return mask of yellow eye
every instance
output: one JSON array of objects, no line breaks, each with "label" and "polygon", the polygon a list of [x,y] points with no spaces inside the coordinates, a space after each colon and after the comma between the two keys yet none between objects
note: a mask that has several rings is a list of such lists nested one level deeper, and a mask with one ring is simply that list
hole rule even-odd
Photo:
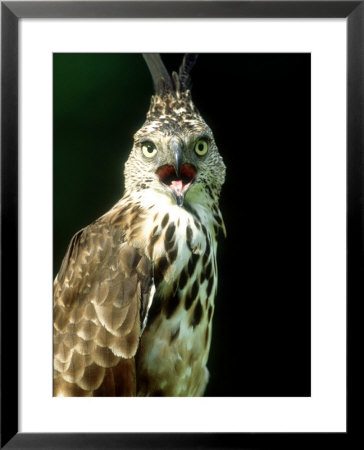
[{"label": "yellow eye", "polygon": [[196,143],[194,149],[197,155],[202,156],[204,156],[207,152],[208,148],[208,144],[206,140],[204,139],[199,139]]},{"label": "yellow eye", "polygon": [[147,141],[149,142],[144,142],[142,145],[142,151],[144,156],[148,158],[150,158],[154,157],[157,152],[157,151],[156,147],[154,143]]}]

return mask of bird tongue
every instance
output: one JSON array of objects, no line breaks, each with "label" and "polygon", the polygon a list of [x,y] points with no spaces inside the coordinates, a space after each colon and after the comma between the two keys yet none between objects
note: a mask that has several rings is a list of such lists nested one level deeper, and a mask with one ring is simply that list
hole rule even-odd
[{"label": "bird tongue", "polygon": [[175,193],[178,197],[182,195],[183,193],[183,181],[181,180],[173,180],[171,183],[171,187]]}]

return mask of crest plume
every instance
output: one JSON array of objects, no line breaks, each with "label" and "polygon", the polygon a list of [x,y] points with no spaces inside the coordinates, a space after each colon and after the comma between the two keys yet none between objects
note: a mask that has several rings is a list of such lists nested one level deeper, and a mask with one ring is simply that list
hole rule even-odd
[{"label": "crest plume", "polygon": [[167,117],[179,121],[185,121],[199,116],[198,111],[192,101],[190,89],[191,83],[190,72],[197,59],[197,54],[185,54],[178,73],[173,71],[171,77],[169,74],[159,54],[142,54],[149,68],[154,84],[155,90],[155,94],[152,98],[150,107],[146,119],[152,121]]},{"label": "crest plume", "polygon": [[180,66],[179,73],[179,79],[183,90],[186,90],[191,88],[191,80],[190,73],[192,69],[196,62],[198,55],[196,54],[186,54],[183,59],[182,65]]},{"label": "crest plume", "polygon": [[167,93],[178,93],[191,89],[191,80],[190,73],[197,59],[198,55],[196,54],[185,54],[181,65],[178,74],[174,71],[171,78],[159,54],[151,54],[142,54],[150,71],[153,81],[156,94],[162,96]]},{"label": "crest plume", "polygon": [[166,92],[173,92],[173,84],[170,76],[159,54],[142,54],[146,62],[152,77],[156,94],[158,95],[162,95]]}]

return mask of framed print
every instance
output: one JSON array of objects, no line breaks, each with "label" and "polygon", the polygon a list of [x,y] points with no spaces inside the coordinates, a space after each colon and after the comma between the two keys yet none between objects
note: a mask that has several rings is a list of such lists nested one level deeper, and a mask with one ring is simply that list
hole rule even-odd
[{"label": "framed print", "polygon": [[[293,397],[310,396],[310,230],[310,54],[233,54],[199,53],[193,69],[193,99],[211,129],[220,148],[225,148],[224,162],[227,172],[221,195],[220,206],[226,234],[217,237],[218,292],[224,297],[217,297],[211,323],[212,339],[209,360],[210,377],[204,395],[215,397]],[[55,53],[53,57],[54,89],[54,150],[53,154],[54,192],[53,206],[54,216],[54,277],[58,272],[70,238],[77,230],[104,213],[103,207],[119,200],[122,182],[121,172],[129,153],[130,138],[140,126],[140,110],[149,100],[148,90],[152,82],[141,54],[99,53]],[[176,302],[164,308],[171,324],[175,322],[181,329],[169,345],[177,345],[171,353],[183,355],[183,335],[180,314],[185,314]],[[185,295],[182,288],[199,269],[187,268],[179,285],[179,299],[191,313],[190,322],[199,312],[198,302],[189,296],[192,284]],[[163,53],[162,58],[167,67],[180,66],[184,55]],[[159,320],[154,300],[148,315],[148,324]],[[284,123],[284,138],[279,134],[279,153],[271,150],[277,146],[275,135]],[[277,294],[275,286],[284,271],[286,281]],[[225,303],[222,298],[251,298],[247,304],[238,300]],[[226,207],[226,198],[235,199],[237,210]],[[210,291],[212,282],[202,280],[200,290]],[[178,210],[167,213],[174,222],[178,223]],[[169,387],[159,393],[166,395],[175,393],[177,388]],[[108,109],[116,109],[113,125],[109,114],[103,115]],[[245,274],[245,284],[240,289],[235,281]],[[286,265],[285,261],[295,260],[295,254],[301,255],[296,264]],[[208,313],[209,306],[201,298],[202,312]],[[231,369],[227,372],[222,360],[230,360]],[[244,192],[249,194],[240,206],[239,198]],[[271,270],[258,269],[263,261]],[[263,272],[266,283],[258,289]],[[239,239],[241,229],[245,230],[246,239]],[[263,103],[265,110],[262,118],[258,120]],[[224,132],[229,126],[233,131],[226,136]],[[100,150],[105,154],[101,167]],[[215,117],[209,117],[211,110],[216,110]],[[121,123],[132,131],[128,135]],[[201,161],[189,156],[196,165]],[[294,247],[295,235],[301,236]],[[241,126],[246,130],[242,135],[238,130]],[[292,188],[283,194],[286,184]],[[292,337],[289,342],[285,340],[286,333]],[[153,388],[147,388],[148,395],[153,394]],[[284,227],[281,223],[291,223],[290,228]],[[278,214],[279,220],[268,220]],[[151,208],[151,218],[157,213]],[[292,306],[292,291],[296,301]],[[244,253],[244,261],[237,262]],[[295,140],[295,151],[290,147]],[[276,364],[280,370],[272,370]],[[205,266],[210,267],[206,257]],[[157,262],[154,271],[159,271]]]},{"label": "framed print", "polygon": [[[316,439],[348,447],[352,434],[348,422],[351,394],[347,380],[347,305],[361,294],[362,246],[362,165],[362,95],[363,2],[139,2],[13,2],[2,2],[2,149],[1,396],[2,446],[10,448],[119,448],[156,446],[219,448],[298,445]],[[145,317],[144,337],[151,334],[153,320],[161,313],[169,338],[162,357],[157,355],[159,373],[163,366],[177,368],[177,341],[190,350],[178,359],[186,365],[183,376],[193,373],[193,349],[181,338],[182,317],[188,317],[187,333],[194,337],[209,315],[213,325],[204,336],[211,379],[200,389],[177,389],[181,376],[150,389],[150,377],[136,399],[109,391],[91,377],[69,375],[68,365],[62,389],[57,391],[57,375],[53,384],[52,316],[57,330],[63,327],[64,317],[52,311],[52,280],[63,278],[61,264],[71,238],[113,207],[145,168],[167,186],[168,199],[186,212],[204,169],[217,174],[208,189],[216,189],[224,169],[203,164],[218,149],[227,168],[220,199],[219,227],[227,231],[218,238],[217,265],[207,250],[211,236],[196,244],[207,257],[195,282],[198,264],[191,271],[186,261],[186,281],[179,274],[177,290],[181,303],[171,305],[169,296],[158,312],[150,302]],[[165,135],[184,143],[184,161],[162,159],[162,145],[148,127],[157,99],[149,105],[153,93],[165,101],[169,78],[172,89],[192,96],[194,114],[207,122],[210,136],[185,128]],[[171,237],[184,219],[166,214],[165,259],[173,265]],[[152,282],[158,285],[160,272],[165,277],[168,270],[148,246],[153,266]],[[161,114],[160,103],[156,120],[189,122],[178,108]],[[209,313],[210,279],[219,279],[214,314]],[[105,377],[116,376],[112,369],[101,365],[100,336],[92,344]],[[180,243],[193,253],[192,237],[199,218],[194,221]],[[85,236],[81,231],[72,242],[68,257]],[[109,329],[102,311],[94,307],[102,328]],[[137,370],[144,364],[136,352],[136,384],[142,386]],[[138,249],[132,232],[121,237]],[[129,156],[138,159],[137,170],[130,171]],[[87,291],[91,265],[82,277]],[[172,167],[185,175],[170,180]],[[132,211],[129,220],[138,221],[143,213]],[[87,361],[78,342],[77,360]],[[153,200],[151,207],[161,211],[162,200]],[[210,258],[215,277],[206,274]],[[63,376],[63,355],[56,369]],[[78,398],[85,392],[99,398]],[[163,82],[156,81],[156,64]],[[114,264],[111,260],[103,268],[110,271]]]}]

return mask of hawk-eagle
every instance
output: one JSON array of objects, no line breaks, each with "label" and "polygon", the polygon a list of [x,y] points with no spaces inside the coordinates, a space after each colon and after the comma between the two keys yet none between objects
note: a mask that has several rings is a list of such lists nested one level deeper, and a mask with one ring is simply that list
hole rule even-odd
[{"label": "hawk-eagle", "polygon": [[190,72],[197,55],[185,54],[178,74],[174,71],[171,77],[158,54],[146,54],[145,58],[154,82],[155,90],[144,125],[134,134],[134,144],[125,166],[125,193],[111,210],[77,233],[72,239],[54,282],[54,396],[203,396],[209,376],[206,366],[210,348],[212,320],[217,286],[216,250],[218,233],[225,230],[218,203],[225,176],[225,166],[217,148],[212,132],[192,102],[190,88]]}]

